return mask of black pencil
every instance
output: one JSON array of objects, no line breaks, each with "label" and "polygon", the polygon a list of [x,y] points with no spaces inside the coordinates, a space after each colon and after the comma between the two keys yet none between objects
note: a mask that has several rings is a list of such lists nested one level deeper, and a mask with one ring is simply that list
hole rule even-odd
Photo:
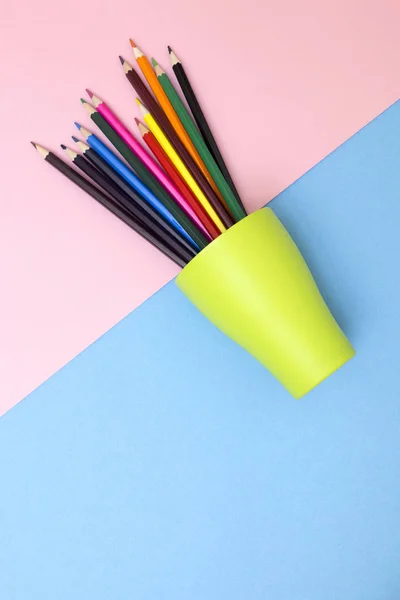
[{"label": "black pencil", "polygon": [[187,241],[177,232],[171,226],[171,232],[168,232],[164,229],[134,203],[130,199],[107,175],[102,173],[99,169],[88,161],[85,155],[80,155],[64,145],[60,145],[77,168],[79,168],[89,177],[119,205],[124,210],[140,223],[164,241],[178,253],[181,252],[186,257],[193,258],[197,253]]},{"label": "black pencil", "polygon": [[181,256],[177,254],[162,240],[149,231],[115,203],[111,198],[50,151],[31,141],[32,144],[42,157],[47,162],[89,195],[101,204],[131,228],[154,246],[178,265],[184,267],[188,261]]},{"label": "black pencil", "polygon": [[225,179],[243,210],[247,214],[240,197],[217,144],[192,87],[182,64],[173,51],[170,46],[168,46],[172,67],[179,84],[199,129],[207,146],[214,158]]}]

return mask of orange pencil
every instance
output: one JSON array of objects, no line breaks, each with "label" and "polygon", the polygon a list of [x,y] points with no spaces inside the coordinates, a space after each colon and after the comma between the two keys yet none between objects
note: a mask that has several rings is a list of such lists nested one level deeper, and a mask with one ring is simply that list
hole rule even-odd
[{"label": "orange pencil", "polygon": [[183,126],[172,105],[162,87],[148,59],[131,38],[130,43],[133,49],[134,55],[138,65],[167,117],[179,137],[203,174],[219,198],[224,204],[224,201],[220,192],[197,151],[191,139]]}]

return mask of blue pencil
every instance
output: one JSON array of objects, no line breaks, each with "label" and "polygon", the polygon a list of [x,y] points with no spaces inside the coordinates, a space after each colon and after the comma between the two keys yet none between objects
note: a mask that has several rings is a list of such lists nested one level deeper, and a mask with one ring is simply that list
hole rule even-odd
[{"label": "blue pencil", "polygon": [[83,127],[79,124],[75,122],[76,127],[78,128],[88,143],[109,165],[113,167],[116,172],[147,202],[162,215],[164,219],[168,222],[188,240],[198,250],[198,246],[175,218],[157,197],[143,183],[132,170],[128,167],[108,148],[103,144],[99,138],[88,130]]}]

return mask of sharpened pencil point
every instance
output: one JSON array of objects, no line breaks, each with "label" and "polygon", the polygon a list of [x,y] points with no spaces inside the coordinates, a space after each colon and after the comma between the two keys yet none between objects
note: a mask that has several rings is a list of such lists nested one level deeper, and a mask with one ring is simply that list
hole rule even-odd
[{"label": "sharpened pencil point", "polygon": [[143,52],[141,50],[132,39],[130,39],[130,43],[132,47],[133,52],[136,60],[137,60],[143,56],[144,56]]},{"label": "sharpened pencil point", "polygon": [[177,64],[181,62],[180,61],[173,50],[171,50],[170,53],[170,59],[172,67],[173,67]]},{"label": "sharpened pencil point", "polygon": [[86,87],[86,91],[89,97],[91,98],[93,97],[93,93],[88,89]]},{"label": "sharpened pencil point", "polygon": [[79,141],[77,137],[73,136],[71,136],[73,141],[76,143]]},{"label": "sharpened pencil point", "polygon": [[153,67],[157,67],[158,65],[157,61],[152,57],[151,60]]},{"label": "sharpened pencil point", "polygon": [[61,144],[60,143],[60,147],[64,150],[66,150],[67,147],[65,146],[67,145]]},{"label": "sharpened pencil point", "polygon": [[148,110],[137,97],[136,100],[136,101],[144,117],[145,117],[149,114],[150,114]]},{"label": "sharpened pencil point", "polygon": [[74,125],[79,129],[77,130],[81,130],[81,126],[82,127],[79,123],[75,122],[74,121]]},{"label": "sharpened pencil point", "polygon": [[172,50],[170,46],[169,45],[167,46],[169,54],[171,54]]},{"label": "sharpened pencil point", "polygon": [[122,65],[124,65],[125,59],[120,55],[119,54],[119,59]]},{"label": "sharpened pencil point", "polygon": [[88,113],[90,117],[91,116],[97,112],[96,108],[82,98],[81,97],[81,102]]},{"label": "sharpened pencil point", "polygon": [[134,119],[137,125],[141,124],[140,123],[139,119],[136,117]]},{"label": "sharpened pencil point", "polygon": [[38,144],[31,142],[31,143],[43,158],[46,159],[47,157],[50,153],[50,151],[43,147]]},{"label": "sharpened pencil point", "polygon": [[154,73],[155,71],[156,76],[159,77],[165,74],[163,70],[157,62],[153,59],[152,58]]}]

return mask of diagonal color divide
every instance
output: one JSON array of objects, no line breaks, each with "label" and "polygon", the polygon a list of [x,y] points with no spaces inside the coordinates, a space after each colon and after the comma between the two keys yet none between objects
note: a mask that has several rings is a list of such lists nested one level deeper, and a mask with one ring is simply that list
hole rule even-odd
[{"label": "diagonal color divide", "polygon": [[127,0],[118,2],[118,11],[90,0],[84,3],[73,0],[61,8],[49,0],[39,0],[17,12],[10,2],[4,9],[1,34],[2,80],[8,92],[2,99],[3,113],[14,116],[3,122],[2,171],[2,213],[0,223],[0,277],[2,292],[0,299],[0,411],[7,410],[172,278],[177,271],[167,261],[40,162],[28,143],[31,138],[55,150],[73,134],[73,120],[85,120],[78,98],[88,86],[103,97],[134,130],[134,96],[122,73],[117,54],[132,58],[128,38],[132,36],[166,68],[168,64],[166,44],[173,44],[186,65],[236,183],[250,210],[265,204],[399,97],[400,41],[398,34],[399,2],[366,3],[362,0],[341,0],[333,3],[316,0],[271,2],[229,0],[186,3],[183,11],[181,1],[141,3],[139,11]]},{"label": "diagonal color divide", "polygon": [[112,599],[213,600],[397,600],[400,596],[400,435],[400,409],[398,385],[398,342],[400,334],[398,259],[400,252],[400,182],[400,101],[272,201],[273,208],[299,244],[336,318],[357,348],[357,357],[297,403],[264,368],[207,322],[171,282],[0,420],[0,598],[7,600],[108,600]]}]

